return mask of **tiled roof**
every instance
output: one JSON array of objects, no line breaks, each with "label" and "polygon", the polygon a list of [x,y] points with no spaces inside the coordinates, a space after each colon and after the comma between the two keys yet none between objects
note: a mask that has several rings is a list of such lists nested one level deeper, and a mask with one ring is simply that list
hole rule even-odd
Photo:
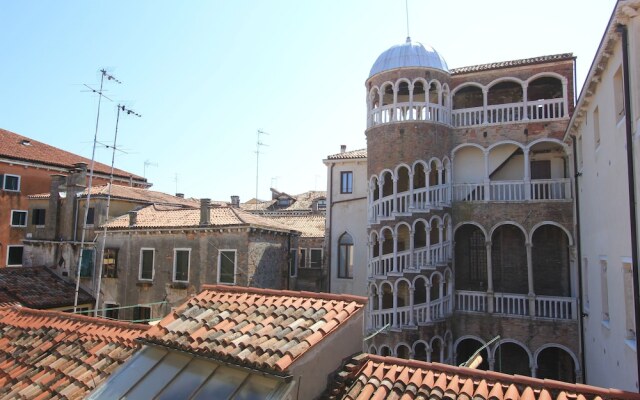
[{"label": "tiled roof", "polygon": [[294,211],[301,210],[311,210],[312,208],[313,202],[319,199],[326,199],[326,191],[309,191],[293,196],[296,200],[292,205],[286,208],[286,210]]},{"label": "tiled roof", "polygon": [[299,357],[328,336],[358,312],[364,312],[366,298],[356,296],[287,291],[215,285],[205,285],[202,292],[159,322],[142,339],[147,342],[181,350],[202,356],[281,374]]},{"label": "tiled roof", "polygon": [[297,215],[285,215],[265,214],[265,218],[271,219],[281,224],[286,225],[291,229],[301,232],[301,237],[312,237],[317,238],[325,236],[325,222],[326,220],[325,215],[321,214]]},{"label": "tiled roof", "polygon": [[[91,160],[63,150],[29,138],[0,128],[0,157],[4,157],[16,160],[41,163],[47,165],[66,168],[73,168],[74,164],[83,162],[90,166]],[[146,178],[118,169],[114,169],[114,175],[123,178],[127,178],[131,177],[136,180],[146,182]],[[111,170],[110,166],[95,161],[94,167],[94,171],[104,174],[110,174]]]},{"label": "tiled roof", "polygon": [[544,379],[539,379],[434,363],[362,354],[349,360],[337,374],[337,378],[327,389],[324,399],[384,399],[388,398],[412,400],[417,399],[512,400],[562,400],[573,399],[577,400],[606,399],[640,399],[640,395],[613,389],[606,389],[580,384],[574,384]]},{"label": "tiled roof", "polygon": [[574,57],[572,53],[564,53],[562,54],[549,55],[530,58],[483,64],[451,69],[450,72],[453,75],[497,69],[504,68],[522,66],[535,64],[556,61],[572,60]]},{"label": "tiled roof", "polygon": [[360,150],[347,151],[327,156],[328,161],[329,160],[346,159],[354,159],[363,158],[361,159],[367,158],[367,150],[365,149],[358,149]]},{"label": "tiled roof", "polygon": [[[200,227],[200,209],[188,209],[171,206],[150,205],[137,211],[136,222],[135,226],[129,226],[129,215],[124,215],[116,218],[106,223],[107,229],[138,229],[161,228],[175,228]],[[213,207],[209,209],[210,215],[210,223],[207,227],[226,226],[251,226],[255,227],[289,232],[291,229],[287,226],[266,218],[232,207]]]},{"label": "tiled roof", "polygon": [[[0,268],[0,303],[18,303],[31,308],[42,309],[70,306],[74,305],[75,291],[75,284],[67,282],[45,267],[21,267],[17,268]],[[96,299],[80,288],[78,304],[94,303]]]},{"label": "tiled roof", "polygon": [[260,211],[265,212],[275,212],[290,211],[294,212],[299,211],[309,211],[313,210],[313,202],[319,199],[326,199],[326,191],[309,191],[296,195],[290,195],[284,192],[279,192],[272,188],[272,193],[277,196],[283,196],[294,200],[291,205],[284,207],[278,206],[278,199],[266,200],[260,200],[252,199],[247,202],[240,204],[240,208],[252,212]]},{"label": "tiled roof", "polygon": [[[199,207],[199,200],[190,198],[187,199],[160,192],[142,188],[126,186],[114,184],[111,189],[111,197],[114,199],[121,199],[152,204],[177,204],[192,207]],[[91,192],[91,196],[102,197],[107,197],[109,185],[92,186]],[[31,199],[48,199],[51,193],[44,193],[27,196]],[[87,188],[80,194],[86,197],[88,190]]]},{"label": "tiled roof", "polygon": [[119,322],[59,312],[35,310],[20,307],[0,308],[0,399],[27,398],[31,399],[68,398],[82,398],[103,382],[115,369],[132,355],[140,346],[134,339],[139,338],[149,326]]},{"label": "tiled roof", "polygon": [[254,211],[258,210],[260,211],[264,211],[270,208],[276,204],[278,200],[265,200],[267,201],[261,200],[252,199],[247,202],[240,204],[240,208],[244,210],[250,211]]}]

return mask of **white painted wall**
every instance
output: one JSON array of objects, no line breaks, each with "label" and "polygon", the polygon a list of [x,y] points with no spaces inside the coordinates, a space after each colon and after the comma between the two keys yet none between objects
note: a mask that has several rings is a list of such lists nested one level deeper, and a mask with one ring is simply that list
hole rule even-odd
[{"label": "white painted wall", "polygon": [[[584,277],[585,302],[584,311],[589,316],[584,319],[586,371],[587,383],[598,386],[619,388],[631,391],[638,391],[635,341],[628,340],[628,313],[634,314],[633,306],[625,301],[625,279],[630,279],[630,275],[624,273],[623,262],[630,259],[631,253],[627,176],[625,128],[625,118],[619,119],[615,111],[613,76],[622,64],[621,43],[619,39],[602,73],[601,80],[588,103],[586,116],[582,122],[576,123],[578,130],[577,136],[582,142],[582,154],[578,154],[580,178],[579,182],[582,265]],[[635,133],[634,148],[636,183],[640,177],[640,149],[638,125],[640,89],[640,17],[635,17],[630,22],[629,37],[630,41],[632,98],[633,129]],[[599,107],[601,145],[597,146],[594,136],[593,110]],[[603,298],[607,295],[610,322],[603,322]],[[608,291],[603,288],[601,261],[607,262],[606,278]]]}]

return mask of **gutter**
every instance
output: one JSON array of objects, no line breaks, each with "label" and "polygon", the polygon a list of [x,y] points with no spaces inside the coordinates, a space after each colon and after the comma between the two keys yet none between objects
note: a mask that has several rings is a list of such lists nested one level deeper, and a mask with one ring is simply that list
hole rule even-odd
[{"label": "gutter", "polygon": [[622,24],[617,24],[616,31],[620,34],[622,41],[622,61],[625,116],[626,150],[627,160],[629,203],[632,264],[632,275],[634,294],[635,328],[636,352],[636,358],[638,379],[640,382],[640,352],[637,351],[637,347],[640,342],[640,280],[638,264],[638,243],[637,216],[635,192],[635,180],[633,150],[632,120],[629,65],[628,42],[628,31],[626,26]]},{"label": "gutter", "polygon": [[575,212],[575,222],[576,238],[577,260],[578,284],[578,322],[579,338],[580,358],[583,382],[587,381],[586,376],[585,335],[583,327],[584,323],[584,318],[588,317],[583,308],[584,299],[583,286],[582,263],[581,238],[580,217],[580,209],[579,182],[578,178],[583,174],[578,171],[576,136],[571,134],[573,153],[574,184]]}]

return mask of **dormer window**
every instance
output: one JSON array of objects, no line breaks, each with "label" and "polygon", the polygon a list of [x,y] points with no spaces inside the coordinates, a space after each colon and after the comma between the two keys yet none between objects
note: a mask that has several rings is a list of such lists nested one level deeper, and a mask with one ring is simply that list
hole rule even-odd
[{"label": "dormer window", "polygon": [[317,211],[318,210],[325,210],[326,208],[326,199],[319,199],[316,204]]},{"label": "dormer window", "polygon": [[291,201],[289,198],[279,198],[278,201],[278,206],[284,207],[288,207],[290,205]]}]

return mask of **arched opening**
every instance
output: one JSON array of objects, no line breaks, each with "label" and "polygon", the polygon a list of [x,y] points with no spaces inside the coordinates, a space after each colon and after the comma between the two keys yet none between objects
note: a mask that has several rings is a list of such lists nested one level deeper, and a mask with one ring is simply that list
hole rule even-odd
[{"label": "arched opening", "polygon": [[384,229],[382,232],[382,239],[383,237],[382,246],[382,255],[392,254],[393,252],[393,235],[390,229]]},{"label": "arched opening", "polygon": [[484,189],[483,185],[485,173],[484,155],[483,150],[475,146],[466,146],[458,149],[455,153],[455,157],[453,160],[453,200],[458,201],[477,201],[484,200]]},{"label": "arched opening", "polygon": [[456,231],[455,236],[455,285],[458,290],[478,291],[483,292],[487,290],[487,264],[486,241],[485,236],[481,229],[474,225],[470,224],[461,225]]},{"label": "arched opening", "polygon": [[389,171],[385,171],[382,176],[383,183],[382,190],[382,197],[392,196],[393,192],[393,182],[392,175]]},{"label": "arched opening", "polygon": [[370,347],[368,351],[369,353],[375,355],[377,354],[377,350],[375,346],[374,345],[370,346]]},{"label": "arched opening", "polygon": [[397,85],[398,86],[397,99],[397,103],[407,103],[409,102],[409,98],[410,92],[409,83],[403,80],[404,81],[400,81]]},{"label": "arched opening", "polygon": [[423,82],[421,81],[417,81],[414,83],[413,90],[413,99],[414,103],[422,103],[426,102],[426,95],[425,86]]},{"label": "arched opening", "polygon": [[414,305],[423,304],[427,302],[427,282],[425,277],[418,277],[414,283]]},{"label": "arched opening", "polygon": [[538,295],[571,297],[569,258],[568,239],[566,233],[559,227],[552,225],[543,225],[536,229],[533,234],[532,241],[532,262],[534,282],[534,292]]},{"label": "arched opening", "polygon": [[[410,303],[410,296],[409,283],[404,280],[400,280],[397,285],[397,306],[400,307],[408,306]],[[404,323],[400,322],[404,325],[408,324],[408,320]]]},{"label": "arched opening", "polygon": [[[475,352],[484,345],[479,341],[471,338],[466,338],[468,339],[464,339],[457,344],[456,351],[456,365],[462,364],[468,361]],[[482,361],[478,367],[478,369],[485,370],[489,369],[488,357],[488,353],[486,348],[481,350],[479,354],[482,358]]]},{"label": "arched opening", "polygon": [[392,84],[390,83],[386,83],[388,84],[383,85],[381,89],[382,95],[382,106],[393,104],[394,97],[393,96],[394,93]]},{"label": "arched opening", "polygon": [[352,278],[353,276],[354,255],[353,248],[354,243],[353,239],[349,233],[345,232],[340,237],[338,243],[338,278]]},{"label": "arched opening", "polygon": [[531,187],[531,200],[546,200],[569,199],[571,192],[569,180],[568,160],[563,147],[559,143],[548,141],[543,141],[537,143],[530,147],[529,151]]},{"label": "arched opening", "polygon": [[414,234],[414,250],[426,247],[426,224],[422,221],[418,221],[415,223]]},{"label": "arched opening", "polygon": [[372,308],[374,310],[378,310],[379,308],[379,304],[380,300],[377,287],[373,284],[370,287],[370,292]]},{"label": "arched opening", "polygon": [[[409,250],[410,246],[410,231],[407,225],[402,224],[398,226],[397,233],[397,251],[399,252]],[[407,267],[409,266],[404,266]]]},{"label": "arched opening", "polygon": [[380,98],[379,91],[375,88],[371,93],[370,97],[370,101],[371,109],[374,110],[380,107]]},{"label": "arched opening", "polygon": [[405,192],[409,191],[409,171],[407,167],[403,166],[402,166],[398,168],[398,172],[397,189],[398,193]]},{"label": "arched opening", "polygon": [[[528,279],[525,240],[524,233],[515,225],[508,224],[497,227],[492,236],[492,253],[493,287],[496,292],[523,294],[528,294]],[[525,314],[525,309],[519,311]]]},{"label": "arched opening", "polygon": [[434,273],[431,277],[432,287],[431,285],[430,292],[430,301],[434,301],[439,299],[441,296],[441,292],[442,278],[439,273]]},{"label": "arched opening", "polygon": [[576,369],[574,360],[568,352],[558,347],[547,347],[540,352],[537,357],[537,370],[536,377],[542,379],[553,379],[568,382],[576,382]]},{"label": "arched opening", "polygon": [[523,119],[523,89],[521,83],[510,81],[504,81],[494,85],[488,89],[487,100],[487,123],[498,123],[518,121]]},{"label": "arched opening", "polygon": [[387,357],[391,356],[391,351],[389,347],[385,345],[384,345],[380,347],[380,355],[383,356]]},{"label": "arched opening", "polygon": [[518,344],[511,342],[504,343],[501,343],[496,349],[494,357],[494,371],[501,372],[508,374],[517,374],[525,376],[531,376],[530,357],[526,350]]},{"label": "arched opening", "polygon": [[397,346],[396,351],[396,357],[404,359],[409,359],[410,357],[410,350],[408,346],[403,344],[401,344]]},{"label": "arched opening", "polygon": [[431,104],[435,104],[439,105],[440,103],[439,97],[440,86],[434,81],[430,83],[429,88],[428,97],[429,95],[429,103]]},{"label": "arched opening", "polygon": [[425,169],[423,164],[421,163],[417,163],[414,168],[413,181],[414,190],[416,189],[425,188],[426,186],[425,173]]},{"label": "arched opening", "polygon": [[376,201],[380,199],[379,186],[378,180],[375,176],[372,180],[372,197],[373,201]]},{"label": "arched opening", "polygon": [[433,218],[430,223],[430,245],[433,246],[437,245],[441,242],[439,224],[440,226],[440,222],[437,218]]},{"label": "arched opening", "polygon": [[438,163],[434,160],[430,162],[429,180],[429,184],[431,187],[436,186],[440,184],[439,179],[438,167]]},{"label": "arched opening", "polygon": [[414,344],[414,351],[413,358],[417,360],[423,361],[427,361],[428,348],[427,344],[421,341],[419,341]]},{"label": "arched opening", "polygon": [[385,282],[381,284],[382,305],[382,309],[389,309],[393,308],[393,290],[390,283],[386,282]]},{"label": "arched opening", "polygon": [[431,354],[430,361],[433,362],[438,362],[442,363],[443,362],[442,358],[443,354],[443,346],[442,341],[441,339],[436,337],[432,339],[431,344]]},{"label": "arched opening", "polygon": [[372,257],[375,258],[380,256],[380,248],[378,236],[376,232],[373,232],[371,236],[372,253]]},{"label": "arched opening", "polygon": [[462,88],[457,91],[453,96],[453,110],[479,107],[483,107],[484,101],[482,89],[476,86],[470,85]]},{"label": "arched opening", "polygon": [[489,177],[491,181],[490,194],[490,199],[497,201],[520,201],[525,199],[524,174],[525,170],[524,163],[524,154],[521,148],[515,144],[511,143],[501,143],[490,150],[488,163],[489,165]]},{"label": "arched opening", "polygon": [[564,117],[563,85],[559,78],[545,76],[547,77],[541,77],[529,82],[527,91],[528,109],[528,114],[529,118],[534,120],[543,119],[559,118]]}]

